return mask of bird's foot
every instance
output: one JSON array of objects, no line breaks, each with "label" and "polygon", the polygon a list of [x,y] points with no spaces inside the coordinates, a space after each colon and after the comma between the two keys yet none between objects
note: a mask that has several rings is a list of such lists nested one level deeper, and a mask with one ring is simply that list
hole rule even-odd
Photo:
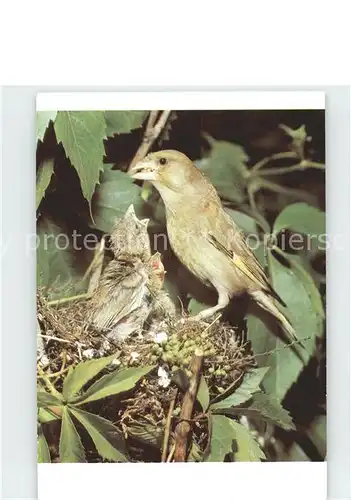
[{"label": "bird's foot", "polygon": [[201,313],[208,311],[206,310],[205,310],[195,315],[183,317],[178,321],[180,324],[184,324],[187,322],[195,321],[196,322],[202,322],[206,324],[211,323],[216,321],[221,317],[222,313],[217,311],[217,312],[218,313],[214,312],[208,315],[207,314],[203,314]]}]

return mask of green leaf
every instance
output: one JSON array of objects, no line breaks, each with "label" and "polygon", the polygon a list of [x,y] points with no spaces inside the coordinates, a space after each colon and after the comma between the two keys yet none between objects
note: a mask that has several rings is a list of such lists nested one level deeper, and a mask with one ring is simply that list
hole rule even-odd
[{"label": "green leaf", "polygon": [[[324,319],[325,315],[323,304],[320,293],[313,279],[307,270],[304,264],[303,256],[298,255],[294,255],[284,254],[284,256],[290,265],[292,270],[297,278],[303,283],[305,289],[310,299],[312,305],[316,314],[318,314],[321,319]],[[321,333],[320,329],[317,330]]]},{"label": "green leaf", "polygon": [[240,204],[245,198],[245,190],[249,173],[247,167],[248,156],[241,146],[224,141],[218,141],[208,138],[212,148],[209,157],[196,162],[197,166],[203,171],[215,186],[220,197]]},{"label": "green leaf", "polygon": [[42,141],[46,130],[51,119],[54,122],[57,114],[57,111],[37,111],[36,116],[36,139]]},{"label": "green leaf", "polygon": [[50,289],[50,298],[60,298],[62,295],[69,296],[67,291],[70,287],[73,294],[73,285],[76,275],[74,268],[74,256],[68,235],[50,219],[41,218],[37,226],[37,284],[42,287],[46,287]]},{"label": "green leaf", "polygon": [[190,448],[188,457],[187,461],[190,462],[202,462],[203,460],[203,453],[201,449],[198,444],[194,441],[192,441]]},{"label": "green leaf", "polygon": [[49,185],[53,172],[54,165],[54,161],[52,158],[41,163],[38,169],[36,180],[36,208],[37,210],[41,202],[41,201],[45,195],[46,190]]},{"label": "green leaf", "polygon": [[296,232],[305,234],[311,236],[309,237],[317,238],[321,235],[325,235],[326,229],[325,213],[314,207],[305,203],[295,203],[285,207],[275,220],[273,231],[277,234],[284,229],[289,229]]},{"label": "green leaf", "polygon": [[305,125],[301,125],[298,129],[293,129],[281,123],[280,128],[292,139],[291,148],[294,152],[295,151],[298,157],[303,158],[304,156],[304,152],[305,144],[308,138]]},{"label": "green leaf", "polygon": [[76,170],[80,179],[83,195],[90,205],[92,196],[99,179],[100,172],[103,168],[104,145],[103,140],[106,136],[106,127],[104,115],[102,111],[59,111],[54,124],[57,141],[62,143],[67,156]]},{"label": "green leaf", "polygon": [[64,381],[63,386],[63,395],[65,400],[69,401],[82,389],[84,385],[112,362],[112,360],[116,358],[116,354],[109,355],[111,356],[103,357],[98,359],[94,359],[83,362],[81,362],[77,365],[71,370],[69,372]]},{"label": "green leaf", "polygon": [[282,406],[278,400],[272,396],[262,393],[258,393],[253,396],[251,404],[248,408],[251,412],[252,416],[255,413],[259,414],[261,418],[275,424],[276,425],[287,431],[294,430],[296,429],[291,416],[289,412],[284,408]]},{"label": "green leaf", "polygon": [[[49,406],[58,406],[62,405],[62,397],[61,399],[58,397],[45,391],[38,390],[37,393],[37,404],[39,408],[45,408]],[[59,392],[58,395],[60,396]]]},{"label": "green leaf", "polygon": [[135,212],[138,217],[143,216],[144,202],[141,197],[141,188],[135,184],[131,178],[126,173],[119,171],[105,171],[101,179],[101,183],[97,188],[93,200],[92,212],[96,227],[102,231],[109,233],[114,225],[116,218],[123,216],[130,205],[134,205]]},{"label": "green leaf", "polygon": [[230,419],[222,415],[215,415],[210,415],[211,437],[209,451],[204,461],[209,462],[223,462],[226,455],[232,452],[232,445],[234,437],[233,430]]},{"label": "green leaf", "polygon": [[66,405],[63,409],[61,430],[59,447],[60,459],[61,463],[85,463],[86,461],[84,449],[79,435],[71,418],[69,414],[69,410]]},{"label": "green leaf", "polygon": [[287,431],[291,430],[295,430],[295,426],[289,412],[283,408],[279,401],[273,397],[263,393],[257,393],[252,396],[251,400],[241,407],[229,408],[224,408],[216,410],[216,413],[220,413],[228,415],[244,415],[253,418],[258,418],[269,422],[282,428]]},{"label": "green leaf", "polygon": [[141,424],[135,423],[128,426],[128,435],[132,436],[133,438],[138,440],[149,445],[156,447],[160,449],[162,445],[164,432],[162,428],[154,426],[149,423],[145,423]]},{"label": "green leaf", "polygon": [[114,425],[113,425],[107,420],[101,417],[79,409],[70,407],[70,411],[74,416],[86,429],[90,435],[99,454],[101,456],[107,460],[118,462],[124,462],[128,461],[126,454],[125,441],[123,437]]},{"label": "green leaf", "polygon": [[143,110],[144,111],[105,111],[104,115],[106,120],[107,134],[108,136],[112,136],[115,134],[128,133],[132,130],[141,127],[145,118],[145,117],[148,112]]},{"label": "green leaf", "polygon": [[51,458],[49,449],[48,444],[45,437],[43,433],[42,427],[40,424],[38,427],[37,452],[37,462],[40,463],[51,463]]},{"label": "green leaf", "polygon": [[272,335],[272,331],[267,328],[259,318],[248,316],[248,339],[250,340],[259,365],[270,365],[271,369],[263,384],[267,393],[272,394],[281,401],[291,386],[297,379],[304,366],[306,366],[314,352],[316,339],[323,334],[324,315],[319,293],[312,279],[307,274],[300,275],[301,269],[296,270],[296,261],[294,260],[294,267],[289,268],[281,264],[273,255],[269,255],[270,271],[273,287],[286,304],[287,308],[284,312],[292,324],[298,337],[302,340],[305,349],[300,351],[300,357],[280,339]]},{"label": "green leaf", "polygon": [[211,438],[209,454],[204,461],[213,462],[223,462],[226,455],[229,454],[233,455],[235,461],[259,461],[265,459],[265,455],[254,438],[249,430],[239,423],[224,416],[215,414],[211,416]]},{"label": "green leaf", "polygon": [[[260,391],[260,385],[267,372],[270,369],[267,367],[260,368],[256,368],[252,369],[246,372],[239,387],[233,392],[230,386],[225,392],[221,394],[221,398],[225,398],[219,401],[214,403],[210,406],[211,410],[222,408],[228,408],[239,405],[243,403],[249,399],[255,393]],[[229,393],[231,394],[227,397],[225,396]]]},{"label": "green leaf", "polygon": [[38,409],[38,421],[41,423],[46,423],[50,422],[54,420],[58,420],[60,418],[59,416],[54,414],[50,409],[47,409],[42,407]]},{"label": "green leaf", "polygon": [[155,366],[144,366],[142,367],[138,367],[128,368],[113,372],[106,375],[101,378],[88,388],[86,392],[73,400],[75,404],[83,404],[113,395],[128,391],[133,388],[140,379],[152,370]]},{"label": "green leaf", "polygon": [[197,399],[200,404],[202,408],[204,413],[206,412],[209,405],[210,399],[209,391],[207,383],[204,377],[205,376],[201,376],[200,382],[197,394]]},{"label": "green leaf", "polygon": [[257,234],[257,224],[256,220],[252,217],[242,212],[227,208],[224,209],[228,213],[235,223],[244,233],[249,234]]},{"label": "green leaf", "polygon": [[241,424],[235,421],[231,420],[231,424],[235,438],[235,451],[233,451],[234,461],[239,462],[245,462],[260,461],[266,458],[264,453],[258,444],[251,432],[245,427]]}]

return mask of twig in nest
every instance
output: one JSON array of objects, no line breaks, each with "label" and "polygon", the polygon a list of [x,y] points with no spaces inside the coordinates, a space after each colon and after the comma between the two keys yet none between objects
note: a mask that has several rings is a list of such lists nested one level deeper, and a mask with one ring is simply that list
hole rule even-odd
[{"label": "twig in nest", "polygon": [[140,145],[136,153],[129,166],[128,171],[129,171],[141,160],[147,155],[152,146],[159,136],[165,125],[172,111],[162,111],[157,121],[158,111],[151,111],[149,115],[148,121],[142,143]]},{"label": "twig in nest", "polygon": [[222,314],[220,313],[203,331],[202,333],[206,333],[213,325],[214,324],[221,318]]},{"label": "twig in nest", "polygon": [[174,460],[177,462],[186,462],[188,438],[191,428],[189,421],[191,420],[194,405],[200,381],[203,362],[203,354],[201,350],[197,348],[194,355],[191,365],[191,369],[192,375],[190,379],[189,386],[185,395],[184,398],[180,414],[180,421],[176,427],[175,432],[175,447]]},{"label": "twig in nest", "polygon": [[167,463],[171,462],[174,454],[175,452],[175,443],[174,443],[171,448],[169,455],[167,459]]},{"label": "twig in nest", "polygon": [[163,443],[162,456],[161,460],[162,462],[166,462],[167,458],[168,444],[169,438],[173,412],[177,395],[178,390],[176,389],[173,394],[172,397],[170,404],[166,422],[164,437]]},{"label": "twig in nest", "polygon": [[[46,376],[48,379],[56,377],[55,378],[57,379],[53,382],[54,384],[56,383],[58,378],[68,371],[70,367],[69,365],[68,367],[67,367],[63,369],[61,367],[60,371],[54,373],[48,374]],[[37,378],[42,378],[42,376],[41,375],[37,375]]]},{"label": "twig in nest", "polygon": [[69,302],[82,300],[86,300],[91,298],[91,294],[85,293],[81,294],[79,294],[74,296],[66,297],[59,299],[48,301],[47,304],[49,306],[59,306],[63,304],[65,304]]},{"label": "twig in nest", "polygon": [[40,334],[40,337],[45,338],[50,340],[54,340],[59,342],[71,344],[71,341],[64,339],[58,338],[60,337],[53,336],[42,334]]}]

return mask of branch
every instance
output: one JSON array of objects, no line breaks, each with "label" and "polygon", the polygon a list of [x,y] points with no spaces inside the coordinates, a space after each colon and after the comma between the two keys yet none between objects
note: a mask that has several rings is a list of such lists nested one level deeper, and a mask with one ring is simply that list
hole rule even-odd
[{"label": "branch", "polygon": [[166,462],[167,460],[167,456],[168,444],[170,432],[172,417],[176,399],[178,390],[176,389],[173,394],[172,397],[170,404],[166,422],[164,437],[163,443],[162,456],[161,460],[162,462]]},{"label": "branch", "polygon": [[175,432],[175,447],[174,458],[175,462],[186,462],[188,438],[191,428],[189,421],[191,419],[201,376],[203,361],[203,354],[201,350],[197,348],[194,355],[191,365],[192,376],[191,377],[188,389],[184,397],[180,415],[180,421],[176,427]]},{"label": "branch", "polygon": [[323,170],[325,170],[325,165],[321,163],[307,160],[303,160],[299,163],[291,166],[275,168],[264,169],[260,171],[260,176],[280,175],[285,174],[296,171],[303,171],[307,169],[312,168]]},{"label": "branch", "polygon": [[264,166],[272,161],[280,160],[285,159],[294,159],[298,158],[297,154],[294,152],[288,151],[286,152],[280,152],[264,158],[256,163],[250,170],[250,175],[254,174]]},{"label": "branch", "polygon": [[158,120],[156,122],[158,111],[151,111],[148,120],[143,140],[130,164],[128,170],[129,171],[140,161],[147,155],[152,146],[159,136],[165,125],[172,111],[162,111],[160,115]]}]

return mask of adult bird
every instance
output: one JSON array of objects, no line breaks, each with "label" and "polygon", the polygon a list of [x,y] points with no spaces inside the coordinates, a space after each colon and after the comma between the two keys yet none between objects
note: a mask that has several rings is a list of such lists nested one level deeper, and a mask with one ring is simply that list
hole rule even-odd
[{"label": "adult bird", "polygon": [[218,301],[216,305],[202,311],[197,315],[197,319],[205,319],[225,308],[233,297],[246,293],[263,309],[276,318],[288,336],[288,340],[297,340],[294,329],[283,313],[278,308],[277,303],[285,307],[285,304],[271,286],[262,267],[245,241],[243,234],[225,211],[215,188],[211,183],[185,154],[174,150],[164,150],[149,154],[129,172],[133,178],[151,182],[159,192],[165,205],[168,235],[172,249],[181,262],[198,278],[207,285],[214,287],[218,294]]}]

